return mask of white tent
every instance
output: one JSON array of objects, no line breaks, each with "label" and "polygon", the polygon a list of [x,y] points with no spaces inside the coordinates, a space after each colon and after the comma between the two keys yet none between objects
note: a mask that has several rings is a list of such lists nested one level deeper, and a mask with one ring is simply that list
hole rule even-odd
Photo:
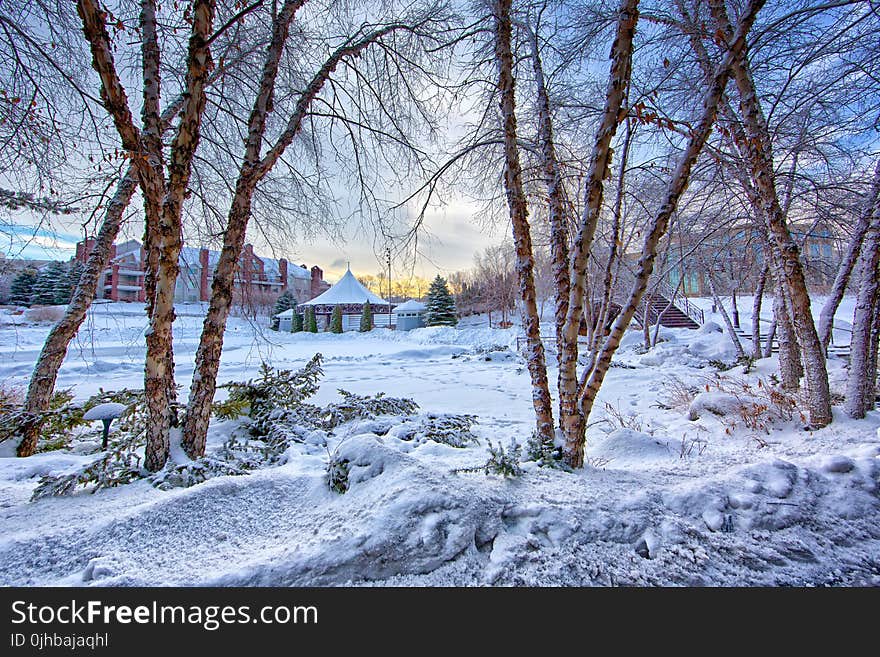
[{"label": "white tent", "polygon": [[299,305],[300,309],[305,310],[307,306],[313,309],[318,320],[319,328],[328,326],[332,312],[337,307],[341,308],[343,323],[343,331],[359,330],[361,317],[365,305],[368,301],[372,310],[373,327],[386,327],[392,324],[392,316],[389,311],[391,304],[370,291],[358,281],[349,268],[342,278],[326,292],[310,300]]},{"label": "white tent", "polygon": [[371,292],[356,279],[349,268],[343,277],[326,292],[300,305],[307,306],[329,306],[353,304],[363,304],[369,301],[372,306],[389,306],[388,302]]}]

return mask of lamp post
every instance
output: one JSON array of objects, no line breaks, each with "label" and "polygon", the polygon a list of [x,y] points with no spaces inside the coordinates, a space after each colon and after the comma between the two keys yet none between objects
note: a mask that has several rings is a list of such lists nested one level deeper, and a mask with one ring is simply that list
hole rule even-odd
[{"label": "lamp post", "polygon": [[392,310],[391,297],[392,283],[391,279],[392,273],[392,255],[390,246],[385,248],[388,270],[388,282],[389,286],[388,293],[388,322],[389,328],[391,323],[391,314]]}]

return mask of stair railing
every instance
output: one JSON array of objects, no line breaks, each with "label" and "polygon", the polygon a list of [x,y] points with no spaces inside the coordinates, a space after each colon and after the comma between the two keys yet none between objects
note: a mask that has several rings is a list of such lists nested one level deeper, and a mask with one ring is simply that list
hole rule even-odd
[{"label": "stair railing", "polygon": [[666,280],[661,280],[657,286],[659,293],[666,297],[696,323],[702,326],[705,322],[703,310],[690,302],[683,293],[676,298],[678,290],[673,288]]}]

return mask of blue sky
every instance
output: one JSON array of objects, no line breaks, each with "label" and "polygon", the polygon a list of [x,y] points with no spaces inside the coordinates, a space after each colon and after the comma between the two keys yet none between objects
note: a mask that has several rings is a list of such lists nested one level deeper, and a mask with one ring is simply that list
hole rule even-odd
[{"label": "blue sky", "polygon": [[82,237],[62,230],[58,231],[49,228],[20,224],[0,224],[0,249],[7,257],[40,260],[69,260],[75,253],[75,245]]}]

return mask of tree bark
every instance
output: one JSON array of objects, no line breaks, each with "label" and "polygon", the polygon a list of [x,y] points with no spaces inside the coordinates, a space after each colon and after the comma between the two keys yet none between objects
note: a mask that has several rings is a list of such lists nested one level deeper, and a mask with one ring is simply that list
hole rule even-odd
[{"label": "tree bark", "polygon": [[569,298],[562,343],[557,346],[560,356],[560,401],[561,413],[560,424],[565,438],[564,455],[566,463],[572,468],[582,467],[586,425],[578,404],[578,336],[584,305],[587,263],[602,206],[604,183],[608,176],[612,156],[611,143],[619,124],[625,117],[626,110],[622,107],[627,93],[632,67],[633,40],[638,19],[638,0],[622,0],[618,13],[616,34],[611,53],[611,64],[603,113],[594,144],[586,186],[584,209],[577,234],[571,248]]},{"label": "tree bark", "polygon": [[608,259],[605,267],[599,316],[596,323],[597,329],[596,338],[590,343],[590,352],[595,356],[601,342],[605,337],[604,327],[608,321],[614,284],[614,271],[621,246],[620,239],[622,210],[625,187],[626,171],[629,159],[630,148],[634,132],[632,119],[627,119],[623,148],[620,159],[617,177],[617,188],[612,213],[612,220]]},{"label": "tree bark", "polygon": [[500,102],[505,158],[504,181],[516,253],[516,269],[519,281],[522,321],[527,343],[527,360],[532,386],[532,394],[536,420],[536,435],[543,444],[553,444],[554,428],[551,397],[549,391],[544,349],[540,334],[540,323],[537,310],[534,280],[534,262],[526,199],[522,184],[522,175],[517,142],[517,125],[515,113],[515,83],[513,71],[511,0],[499,0],[494,8],[495,56],[498,72],[498,90]]},{"label": "tree bark", "polygon": [[667,188],[662,205],[650,226],[637,267],[634,284],[627,301],[614,323],[612,330],[605,342],[589,378],[579,393],[579,402],[584,422],[588,419],[613,357],[638,305],[644,294],[654,267],[659,242],[665,234],[669,223],[688,184],[692,168],[710,133],[716,117],[718,106],[729,78],[733,61],[744,50],[747,34],[765,0],[751,0],[744,11],[736,35],[728,41],[727,51],[712,78],[704,97],[702,115],[693,130]]},{"label": "tree bark", "polygon": [[26,412],[34,416],[22,433],[22,438],[17,449],[18,456],[30,456],[35,452],[39,435],[40,423],[36,415],[48,410],[59,371],[70,343],[78,331],[96,294],[98,282],[109,261],[112,247],[123,221],[123,215],[138,185],[134,169],[130,166],[127,172],[120,181],[113,196],[108,204],[104,219],[70,302],[63,317],[51,330],[43,346],[31,377],[24,406]]},{"label": "tree bark", "polygon": [[875,204],[868,230],[865,235],[858,261],[859,285],[854,315],[850,353],[849,371],[846,389],[845,412],[852,418],[863,418],[868,410],[874,408],[875,384],[871,370],[872,361],[876,363],[874,332],[875,313],[880,293],[880,281],[878,281],[878,264],[880,264],[880,212]]},{"label": "tree bark", "polygon": [[729,316],[722,302],[717,293],[713,278],[710,273],[707,277],[711,293],[714,301],[718,308],[726,327],[728,334],[734,345],[738,359],[745,359],[745,353],[741,343]]},{"label": "tree bark", "polygon": [[752,318],[752,354],[754,359],[759,359],[762,355],[760,316],[763,300],[764,292],[768,275],[768,268],[765,264],[758,279],[753,299]]},{"label": "tree bark", "polygon": [[833,319],[846,290],[872,216],[880,202],[880,159],[878,159],[875,168],[872,186],[856,225],[852,236],[839,266],[830,294],[821,311],[819,321],[818,332],[823,347],[826,351],[831,340],[833,328]]},{"label": "tree bark", "polygon": [[193,4],[193,24],[188,49],[185,99],[177,132],[171,146],[171,154],[168,166],[168,179],[158,226],[159,258],[154,305],[147,337],[147,353],[145,361],[145,395],[148,414],[147,441],[144,465],[147,470],[154,471],[163,468],[170,452],[170,428],[174,419],[171,403],[176,397],[173,374],[173,361],[168,358],[172,350],[172,325],[175,319],[174,304],[174,291],[179,271],[178,260],[182,245],[182,205],[189,181],[192,160],[199,142],[201,121],[206,103],[205,89],[213,66],[209,43],[215,12],[215,2],[211,0],[195,0]]},{"label": "tree bark", "polygon": [[251,212],[252,197],[259,181],[268,173],[299,132],[312,102],[343,59],[356,57],[371,44],[397,30],[412,30],[412,26],[398,23],[390,24],[367,34],[361,40],[343,45],[331,54],[301,94],[281,136],[260,160],[260,154],[267,118],[270,112],[279,63],[289,32],[289,25],[296,12],[307,0],[287,0],[277,15],[273,27],[273,36],[266,54],[259,89],[251,112],[245,151],[225,229],[223,246],[214,274],[211,297],[200,340],[183,429],[182,445],[191,459],[204,455],[225,330],[233,297],[235,273],[244,243]]},{"label": "tree bark", "polygon": [[[783,211],[776,192],[771,143],[766,121],[760,105],[746,54],[743,50],[732,64],[733,74],[740,96],[741,111],[748,135],[747,150],[754,183],[761,198],[763,214],[779,255],[789,314],[800,348],[804,368],[807,405],[811,426],[824,427],[832,421],[830,394],[824,352],[811,313],[810,302],[797,246],[787,228]],[[733,32],[722,0],[710,0],[710,6],[721,34],[730,39]]]},{"label": "tree bark", "polygon": [[[537,24],[530,33],[532,63],[536,81],[538,118],[538,135],[540,140],[544,179],[548,197],[552,269],[554,284],[556,345],[563,343],[565,321],[568,310],[569,293],[568,246],[569,237],[568,224],[568,214],[565,208],[563,180],[554,142],[551,110],[540,53]],[[557,379],[558,389],[562,388],[562,352],[557,349],[557,360],[558,368]],[[563,410],[560,403],[560,417]]]}]

